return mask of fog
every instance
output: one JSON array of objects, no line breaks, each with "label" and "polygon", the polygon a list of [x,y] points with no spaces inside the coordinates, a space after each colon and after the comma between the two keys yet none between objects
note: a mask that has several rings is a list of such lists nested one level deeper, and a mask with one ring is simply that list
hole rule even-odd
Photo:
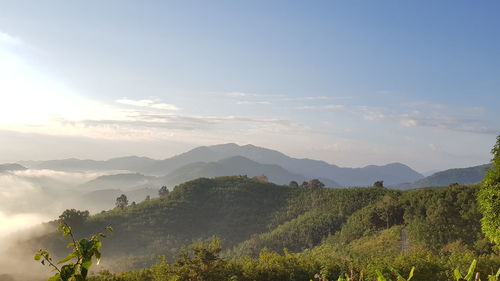
[{"label": "fog", "polygon": [[[91,200],[94,189],[83,189],[80,185],[100,176],[122,173],[124,171],[75,172],[68,172],[62,171],[26,169],[28,170],[11,171],[0,173],[0,237],[13,232],[30,227],[43,222],[55,219],[66,209],[72,208],[89,210],[93,213],[103,210],[112,208],[114,204],[114,195],[121,192],[118,187],[110,186],[103,199],[103,190],[99,195],[101,201]],[[0,238],[0,247],[3,242]]]},{"label": "fog", "polygon": [[[0,280],[7,278],[3,273],[13,277],[17,280],[36,280],[41,276],[47,276],[48,270],[33,260],[32,256],[37,249],[20,242],[55,229],[46,229],[41,223],[56,219],[66,209],[73,209],[88,210],[92,213],[113,208],[116,194],[123,192],[117,187],[111,186],[106,190],[98,190],[80,186],[83,184],[100,176],[118,174],[125,171],[93,171],[71,172],[42,169],[29,169],[24,170],[0,172]],[[136,192],[137,200],[145,197],[144,192]],[[151,188],[151,193],[157,191]]]}]

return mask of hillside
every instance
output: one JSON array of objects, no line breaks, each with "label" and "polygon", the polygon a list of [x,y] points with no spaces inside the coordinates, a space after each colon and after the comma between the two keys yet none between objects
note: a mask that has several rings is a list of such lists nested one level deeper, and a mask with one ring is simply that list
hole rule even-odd
[{"label": "hillside", "polygon": [[[106,225],[112,225],[116,232],[113,237],[105,247],[103,252],[116,256],[124,256],[132,253],[138,256],[147,256],[154,253],[172,255],[178,247],[191,243],[192,239],[208,238],[214,235],[221,237],[226,245],[235,245],[249,238],[253,234],[265,231],[272,218],[273,214],[285,206],[286,202],[298,192],[298,188],[293,188],[267,183],[261,183],[244,176],[211,179],[202,178],[179,185],[166,197],[143,201],[134,206],[130,206],[122,210],[118,208],[93,216],[84,225],[74,226],[83,234],[94,232]],[[48,246],[57,247],[57,240],[48,239]],[[116,194],[113,190],[101,191],[94,195],[101,196],[102,192]],[[49,237],[36,240],[43,241]],[[38,243],[34,239],[31,243]],[[59,247],[59,251],[65,250]]]},{"label": "hillside", "polygon": [[0,172],[17,171],[22,170],[26,170],[27,168],[19,164],[13,163],[7,163],[5,164],[0,164]]},{"label": "hillside", "polygon": [[491,164],[486,164],[484,165],[474,166],[474,167],[450,169],[438,172],[412,183],[408,183],[396,185],[393,187],[400,189],[408,189],[426,187],[433,187],[446,186],[457,183],[463,185],[479,183],[483,178],[486,172],[491,166]]},{"label": "hillside", "polygon": [[[156,256],[160,254],[172,259],[181,247],[199,239],[207,239],[215,235],[219,237],[225,250],[224,256],[233,257],[233,266],[239,266],[249,262],[264,262],[269,267],[267,258],[279,259],[291,259],[289,251],[299,253],[293,259],[298,263],[285,270],[300,270],[309,278],[319,271],[319,267],[303,268],[308,262],[332,269],[328,276],[336,276],[349,268],[380,268],[388,263],[406,267],[408,256],[411,263],[422,262],[421,254],[429,256],[427,264],[416,264],[424,274],[414,280],[445,280],[448,273],[456,264],[448,262],[448,251],[470,257],[481,254],[483,261],[495,268],[500,262],[493,254],[492,246],[484,239],[479,222],[481,217],[475,198],[478,186],[458,186],[401,191],[379,188],[319,189],[312,190],[260,182],[243,176],[210,179],[202,178],[179,185],[166,197],[141,202],[123,209],[116,208],[91,217],[83,224],[74,226],[78,236],[87,235],[111,224],[116,229],[111,238],[105,241],[103,252],[105,259],[103,266],[117,270],[127,270],[148,266],[155,262]],[[24,242],[29,248],[48,247],[58,253],[64,252],[64,244],[57,234],[53,233]],[[406,252],[401,252],[400,235],[404,231],[408,237],[409,244]],[[254,277],[258,280],[289,280],[285,279],[265,279]],[[374,276],[373,271],[367,270],[367,276]],[[463,260],[464,267],[471,261]],[[482,268],[482,272],[489,272],[487,268]]]},{"label": "hillside", "polygon": [[[287,184],[292,180],[301,183],[301,182],[310,180],[311,179],[298,174],[293,174],[277,165],[271,164],[261,164],[241,156],[234,156],[214,162],[199,162],[188,164],[173,171],[166,176],[159,178],[159,181],[170,186],[174,186],[180,183],[202,177],[212,178],[217,177],[239,175],[246,175],[250,177],[259,176],[263,175],[267,176],[270,182],[278,184]],[[321,179],[326,186],[331,187],[338,187],[339,185],[335,181],[327,179]]]},{"label": "hillside", "polygon": [[149,176],[145,176],[138,173],[125,173],[123,174],[118,174],[101,176],[80,185],[79,188],[86,190],[91,190],[106,189],[113,188],[123,190],[130,190],[142,188],[147,187],[157,187],[159,184],[156,177]]}]

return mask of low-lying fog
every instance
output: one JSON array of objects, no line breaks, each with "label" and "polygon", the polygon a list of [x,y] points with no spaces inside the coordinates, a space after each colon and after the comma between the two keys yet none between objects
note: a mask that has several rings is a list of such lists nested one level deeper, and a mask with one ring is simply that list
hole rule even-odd
[{"label": "low-lying fog", "polygon": [[[130,203],[143,201],[148,195],[152,197],[157,196],[158,188],[154,177],[145,178],[126,171],[87,171],[73,172],[42,169],[0,171],[0,280],[38,280],[40,276],[47,276],[49,272],[31,258],[36,249],[26,248],[18,242],[46,231],[40,223],[56,219],[66,209],[90,210],[91,214],[110,209],[114,207],[116,198],[122,194],[126,194]],[[116,175],[110,178],[102,176]],[[129,180],[131,176],[137,180]],[[124,173],[128,175],[120,176]]]},{"label": "low-lying fog", "polygon": [[117,175],[125,171],[71,172],[47,170],[26,169],[28,170],[9,171],[0,173],[0,237],[13,232],[50,220],[56,219],[64,210],[73,208],[83,210],[88,210],[92,213],[100,212],[114,207],[115,198],[122,193],[129,195],[129,201],[141,201],[148,195],[155,196],[158,187],[152,185],[139,187],[135,190],[129,187],[124,189],[123,186],[116,186],[111,183],[107,185],[96,187],[85,183],[105,175]]}]

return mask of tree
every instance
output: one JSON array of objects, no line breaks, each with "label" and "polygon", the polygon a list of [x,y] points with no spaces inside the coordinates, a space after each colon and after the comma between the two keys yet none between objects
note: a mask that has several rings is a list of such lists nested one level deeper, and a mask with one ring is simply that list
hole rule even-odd
[{"label": "tree", "polygon": [[377,181],[373,184],[373,187],[380,188],[384,188],[383,181],[381,180]]},{"label": "tree", "polygon": [[167,187],[165,186],[163,186],[159,189],[158,194],[159,192],[159,197],[166,197],[169,193],[169,191]]},{"label": "tree", "polygon": [[83,224],[83,223],[89,216],[89,212],[88,210],[84,211],[82,211],[74,209],[67,209],[59,216],[59,220],[62,221],[66,222],[67,224],[75,226]]},{"label": "tree", "polygon": [[299,187],[298,183],[295,181],[291,181],[289,184],[290,187],[294,187],[295,188]]},{"label": "tree", "polygon": [[308,188],[311,189],[320,189],[325,187],[325,186],[320,180],[316,179],[312,179],[312,180],[308,182]]},{"label": "tree", "polygon": [[480,190],[478,194],[478,200],[484,217],[481,219],[482,229],[485,235],[496,244],[500,244],[500,134],[497,137],[496,143],[491,151],[493,155],[493,159],[491,160],[492,166],[487,172],[481,184]]},{"label": "tree", "polygon": [[302,188],[307,189],[309,185],[308,182],[304,181],[303,182],[300,186]]},{"label": "tree", "polygon": [[116,207],[117,207],[121,209],[126,208],[124,207],[128,206],[128,200],[126,195],[124,194],[123,194],[117,198],[115,203]]},{"label": "tree", "polygon": [[259,176],[256,176],[252,178],[254,179],[260,183],[268,183],[269,181],[267,176],[263,175]]},{"label": "tree", "polygon": [[145,199],[145,201],[149,201],[151,199],[150,195],[147,195]]},{"label": "tree", "polygon": [[384,221],[386,225],[386,229],[388,229],[395,224],[399,224],[403,222],[403,215],[404,211],[398,203],[394,198],[388,195],[384,195],[381,199],[376,205],[376,211],[381,221]]}]

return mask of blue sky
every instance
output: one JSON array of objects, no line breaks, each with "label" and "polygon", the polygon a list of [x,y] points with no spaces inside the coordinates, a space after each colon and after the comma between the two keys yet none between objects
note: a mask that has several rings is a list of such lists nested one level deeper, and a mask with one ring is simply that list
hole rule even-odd
[{"label": "blue sky", "polygon": [[250,143],[280,150],[292,156],[320,159],[343,166],[360,166],[393,162],[403,162],[420,171],[475,165],[487,162],[496,135],[500,133],[500,45],[499,1],[141,1],[0,1],[0,59],[6,62],[0,68],[0,95],[4,101],[0,107],[0,134],[3,140],[0,161],[75,157],[86,158],[104,158],[134,154],[163,158],[195,146],[227,142]]}]

